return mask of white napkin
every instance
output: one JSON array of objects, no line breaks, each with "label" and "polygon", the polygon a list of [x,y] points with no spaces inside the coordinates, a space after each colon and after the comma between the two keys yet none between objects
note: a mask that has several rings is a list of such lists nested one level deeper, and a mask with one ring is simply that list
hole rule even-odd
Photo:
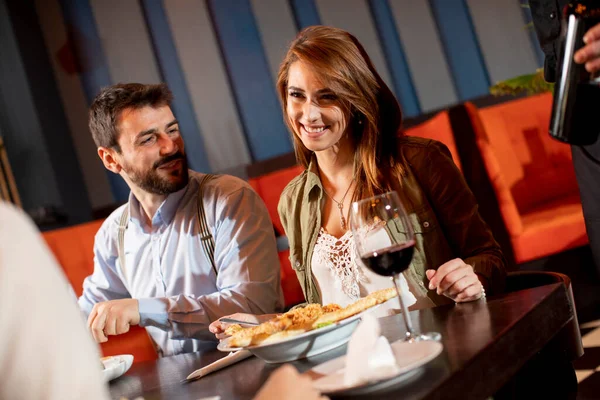
[{"label": "white napkin", "polygon": [[245,359],[252,355],[248,350],[239,350],[241,351],[231,352],[226,356],[210,364],[195,371],[187,376],[186,380],[191,380],[198,379],[206,375],[240,361]]},{"label": "white napkin", "polygon": [[381,329],[378,320],[368,313],[362,317],[361,322],[353,333],[349,342],[346,357],[346,363],[344,375],[344,384],[347,386],[356,386],[367,382],[385,379],[397,375],[399,371],[394,354],[387,339],[381,335]]}]

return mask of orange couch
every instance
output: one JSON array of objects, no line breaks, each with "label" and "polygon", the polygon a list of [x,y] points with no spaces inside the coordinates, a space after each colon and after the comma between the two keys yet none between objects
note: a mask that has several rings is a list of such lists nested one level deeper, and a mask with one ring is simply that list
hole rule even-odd
[{"label": "orange couch", "polygon": [[[93,272],[93,250],[94,238],[103,221],[95,221],[75,226],[42,233],[43,237],[63,269],[77,296],[82,294],[83,280]],[[134,362],[138,362],[157,359],[157,354],[151,341],[145,329],[135,325],[125,334],[109,337],[109,340],[101,345],[101,351],[104,356],[123,354],[134,354]]]},{"label": "orange couch", "polygon": [[[265,203],[276,232],[277,236],[284,236],[285,232],[279,218],[277,208],[280,196],[286,185],[295,177],[302,173],[303,168],[299,166],[293,166],[284,169],[263,175],[259,177],[249,179],[249,183],[262,199]],[[281,272],[281,281],[286,308],[305,301],[304,295],[295,273],[291,266],[289,259],[289,249],[280,249],[279,256]]]},{"label": "orange couch", "polygon": [[516,262],[521,263],[587,244],[587,238],[577,184],[574,173],[569,146],[554,140],[548,135],[552,97],[550,93],[516,100],[480,109],[469,103],[465,104],[474,129],[478,148],[499,204],[500,211],[509,234]]},{"label": "orange couch", "polygon": [[404,131],[407,136],[412,136],[436,140],[446,145],[450,151],[453,160],[457,167],[462,170],[461,162],[459,156],[455,139],[450,120],[449,112],[446,110],[438,113],[430,119],[415,126],[409,128]]}]

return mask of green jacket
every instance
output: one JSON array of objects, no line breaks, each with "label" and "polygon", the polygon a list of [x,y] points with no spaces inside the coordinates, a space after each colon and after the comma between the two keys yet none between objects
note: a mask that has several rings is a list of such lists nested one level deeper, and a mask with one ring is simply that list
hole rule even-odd
[{"label": "green jacket", "polygon": [[[451,302],[447,298],[427,289],[428,283],[425,273],[426,269],[435,269],[451,259],[460,258],[473,267],[476,273],[488,279],[488,288],[494,293],[503,289],[505,276],[505,261],[500,248],[488,227],[478,213],[478,206],[460,171],[456,167],[446,146],[437,141],[411,137],[399,137],[398,142],[405,171],[401,180],[395,188],[413,224],[416,245],[412,264],[404,275],[422,293],[414,294],[418,296],[426,295],[437,305]],[[282,193],[278,207],[279,215],[289,241],[291,264],[297,275],[308,303],[320,303],[321,301],[311,269],[313,251],[322,222],[321,217],[325,198],[314,157],[309,168],[289,183]]]}]

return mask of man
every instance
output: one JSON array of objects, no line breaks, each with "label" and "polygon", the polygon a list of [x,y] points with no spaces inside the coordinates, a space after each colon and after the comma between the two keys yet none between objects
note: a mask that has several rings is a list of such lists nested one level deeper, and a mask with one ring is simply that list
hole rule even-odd
[{"label": "man", "polygon": [[[593,144],[586,146],[571,146],[573,162],[578,183],[589,242],[595,262],[597,271],[600,275],[600,183],[600,139]],[[534,25],[542,48],[545,54],[545,61],[544,68],[546,80],[552,82],[556,81],[557,64],[561,27],[561,18],[563,9],[570,2],[567,0],[530,0],[529,4],[531,8]],[[585,68],[591,72],[600,71],[600,24],[589,30],[584,36],[585,46],[575,53],[574,61],[581,64],[585,64]]]},{"label": "man", "polygon": [[[109,336],[128,332],[130,324],[145,326],[162,356],[200,350],[215,338],[207,330],[210,323],[222,316],[242,311],[258,314],[275,312],[282,308],[283,300],[280,284],[279,264],[273,230],[266,208],[259,197],[245,182],[230,176],[218,176],[199,187],[204,175],[187,169],[184,146],[177,122],[170,108],[172,94],[164,84],[150,85],[132,83],[116,85],[103,89],[90,108],[89,125],[101,159],[107,169],[121,176],[131,189],[129,201],[111,214],[103,224],[95,238],[95,266],[93,274],[84,280],[84,291],[79,301],[80,307],[89,314],[88,323],[96,342],[105,342]],[[214,266],[202,240],[210,239],[211,234],[214,241]],[[203,206],[209,232],[203,232],[200,225]],[[124,233],[123,241],[119,239],[120,228]]]}]

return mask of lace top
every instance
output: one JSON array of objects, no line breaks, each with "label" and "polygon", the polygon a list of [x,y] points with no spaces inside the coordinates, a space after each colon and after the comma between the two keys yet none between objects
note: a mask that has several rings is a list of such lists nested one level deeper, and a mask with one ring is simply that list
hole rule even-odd
[{"label": "lace top", "polygon": [[329,234],[321,227],[314,249],[313,258],[313,270],[315,264],[326,267],[335,276],[334,283],[335,289],[340,290],[353,300],[359,299],[360,295],[359,282],[365,282],[365,277],[361,269],[357,265],[355,259],[355,245],[352,239],[352,231],[349,230],[339,239]]},{"label": "lace top", "polygon": [[[331,235],[321,228],[314,248],[312,262],[312,270],[323,304],[334,303],[345,306],[364,296],[376,290],[393,287],[393,282],[390,277],[381,276],[374,273],[357,262],[355,246],[351,231],[348,231],[339,239]],[[400,282],[403,298],[407,306],[414,305],[418,301],[412,293],[406,280],[401,275]],[[399,305],[396,300],[388,303],[386,309],[399,309]],[[386,234],[385,238],[389,241]]]}]

